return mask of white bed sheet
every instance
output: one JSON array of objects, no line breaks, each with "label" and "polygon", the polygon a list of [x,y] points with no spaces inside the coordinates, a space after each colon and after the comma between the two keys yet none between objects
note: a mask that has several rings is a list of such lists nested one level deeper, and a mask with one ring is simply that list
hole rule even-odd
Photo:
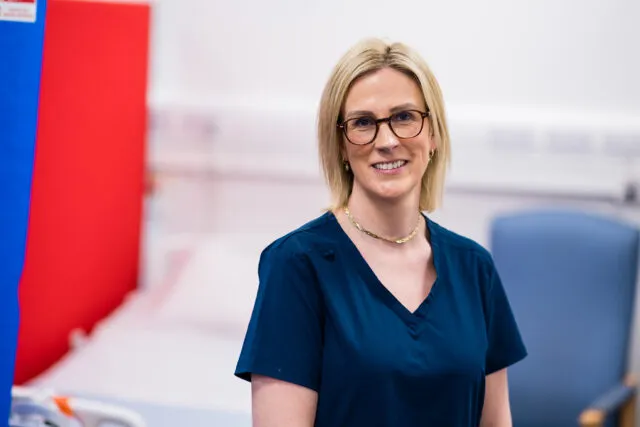
[{"label": "white bed sheet", "polygon": [[245,414],[250,414],[250,385],[232,375],[242,346],[242,337],[222,330],[217,331],[208,324],[201,325],[169,323],[165,320],[152,315],[159,296],[157,291],[146,291],[132,296],[115,312],[101,323],[86,342],[68,353],[63,359],[32,381],[28,385],[46,387],[70,394],[100,396],[105,398],[187,408]]}]

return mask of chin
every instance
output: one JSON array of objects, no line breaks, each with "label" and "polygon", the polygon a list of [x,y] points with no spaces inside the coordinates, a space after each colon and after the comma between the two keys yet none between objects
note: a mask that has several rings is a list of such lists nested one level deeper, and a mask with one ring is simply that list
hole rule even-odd
[{"label": "chin", "polygon": [[420,193],[417,193],[415,185],[394,185],[390,186],[386,185],[384,187],[374,186],[369,187],[367,192],[377,199],[387,201],[398,201],[414,195]]}]

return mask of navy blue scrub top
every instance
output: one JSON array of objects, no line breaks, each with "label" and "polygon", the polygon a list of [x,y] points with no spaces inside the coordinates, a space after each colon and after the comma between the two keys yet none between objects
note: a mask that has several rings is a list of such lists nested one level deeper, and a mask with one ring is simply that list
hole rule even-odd
[{"label": "navy blue scrub top", "polygon": [[504,290],[490,254],[479,245],[440,226],[425,216],[429,230],[437,278],[429,295],[415,312],[409,312],[378,279],[332,213],[327,212],[270,244],[262,253],[258,267],[259,285],[255,304],[235,373],[240,378],[250,381],[252,372],[303,386],[319,392],[315,427],[432,426],[445,427],[470,427],[479,425],[484,399],[485,377],[526,357],[526,351]]}]

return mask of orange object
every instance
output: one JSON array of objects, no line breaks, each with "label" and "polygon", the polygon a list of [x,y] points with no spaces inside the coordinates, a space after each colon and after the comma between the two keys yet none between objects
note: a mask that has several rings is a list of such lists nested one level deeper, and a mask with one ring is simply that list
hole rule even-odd
[{"label": "orange object", "polygon": [[60,411],[61,412],[65,415],[69,417],[73,417],[75,415],[73,410],[70,405],[67,397],[54,397],[53,400]]},{"label": "orange object", "polygon": [[46,17],[43,60],[31,205],[24,270],[19,291],[21,317],[15,376],[15,384],[21,384],[48,368],[68,351],[68,335],[74,328],[88,331],[122,302],[124,295],[137,287],[142,205],[145,183],[146,104],[150,14],[149,4],[93,1],[49,0]]}]

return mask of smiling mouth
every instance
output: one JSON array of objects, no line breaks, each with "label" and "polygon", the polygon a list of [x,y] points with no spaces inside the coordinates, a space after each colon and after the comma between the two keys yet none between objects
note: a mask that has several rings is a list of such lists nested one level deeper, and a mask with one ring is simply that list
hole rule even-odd
[{"label": "smiling mouth", "polygon": [[409,163],[405,160],[397,160],[399,161],[391,162],[385,162],[373,164],[372,166],[377,169],[382,170],[390,170],[397,169]]}]

